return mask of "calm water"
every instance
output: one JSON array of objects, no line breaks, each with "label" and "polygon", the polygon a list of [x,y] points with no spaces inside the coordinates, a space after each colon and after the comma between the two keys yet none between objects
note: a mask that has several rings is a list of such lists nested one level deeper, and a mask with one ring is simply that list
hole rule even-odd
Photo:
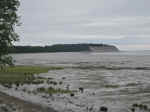
[{"label": "calm water", "polygon": [[[80,112],[85,111],[84,105],[93,106],[96,108],[103,105],[108,106],[111,112],[126,112],[128,107],[133,103],[137,102],[140,103],[144,103],[150,105],[150,51],[141,51],[139,52],[130,52],[108,53],[53,53],[49,53],[27,54],[12,54],[15,60],[17,65],[32,65],[55,66],[65,66],[65,70],[48,71],[50,72],[43,75],[46,77],[52,77],[57,80],[61,80],[62,77],[66,77],[65,83],[68,83],[73,90],[80,87],[85,87],[85,93],[79,96],[77,102],[74,98],[72,102],[81,104],[83,107],[74,106],[74,105],[67,107],[72,109],[75,112]],[[78,67],[76,68],[69,68],[71,67]],[[57,107],[55,103],[54,106]]]}]

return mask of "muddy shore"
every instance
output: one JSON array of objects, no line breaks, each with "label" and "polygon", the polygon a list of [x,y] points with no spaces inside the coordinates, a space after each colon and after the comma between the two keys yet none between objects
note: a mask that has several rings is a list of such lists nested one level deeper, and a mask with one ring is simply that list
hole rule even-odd
[{"label": "muddy shore", "polygon": [[10,96],[4,93],[0,92],[0,112],[58,112],[53,109],[49,107],[44,107],[40,105],[31,103],[26,101],[24,101],[20,99],[16,98],[12,96]]}]

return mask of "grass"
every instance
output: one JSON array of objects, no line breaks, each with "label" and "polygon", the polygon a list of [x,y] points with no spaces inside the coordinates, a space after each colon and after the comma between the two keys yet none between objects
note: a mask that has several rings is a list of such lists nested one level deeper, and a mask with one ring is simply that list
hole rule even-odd
[{"label": "grass", "polygon": [[129,83],[125,85],[128,87],[131,86],[137,86],[139,84],[135,83]]},{"label": "grass", "polygon": [[[47,79],[37,76],[35,77],[34,73],[35,74],[46,73],[50,70],[60,70],[65,68],[61,67],[48,67],[32,66],[17,66],[13,67],[6,67],[5,69],[1,70],[0,71],[0,84],[7,88],[12,88],[12,84],[16,85],[16,89],[19,89],[17,88],[24,84],[33,84],[37,85],[43,83],[45,82],[43,81],[47,81],[48,84],[53,84],[51,85],[55,86],[59,84],[60,85],[64,82],[60,82],[52,81],[52,79]],[[56,88],[58,89],[51,87],[47,88],[39,88],[35,91],[37,92],[44,93],[52,95],[53,94],[71,94],[69,95],[74,96],[74,92],[76,92],[71,90],[59,88]],[[25,89],[24,92],[26,91]]]},{"label": "grass", "polygon": [[118,88],[120,86],[118,85],[105,85],[105,88]]},{"label": "grass", "polygon": [[50,70],[59,70],[64,68],[62,67],[48,67],[34,66],[16,66],[14,67],[7,67],[4,69],[0,71],[1,74],[1,72],[10,73],[21,73],[36,74],[45,73],[49,71]]},{"label": "grass", "polygon": [[23,84],[26,83],[36,83],[35,80],[34,74],[46,73],[50,70],[60,70],[64,68],[62,67],[48,67],[32,66],[16,66],[14,67],[6,67],[5,69],[1,70],[0,71],[0,83],[3,84],[10,83],[8,84],[12,83],[16,83],[14,84],[19,83]]},{"label": "grass", "polygon": [[144,111],[149,112],[150,110],[150,109],[147,105],[143,104],[138,104],[136,103],[132,105],[132,109],[134,109],[134,110],[138,108],[140,111]]},{"label": "grass", "polygon": [[65,89],[59,89],[61,88],[56,89],[52,87],[47,88],[41,87],[43,88],[39,88],[38,87],[37,92],[51,94],[55,94],[59,93],[64,94],[70,94],[76,91],[73,91]]}]

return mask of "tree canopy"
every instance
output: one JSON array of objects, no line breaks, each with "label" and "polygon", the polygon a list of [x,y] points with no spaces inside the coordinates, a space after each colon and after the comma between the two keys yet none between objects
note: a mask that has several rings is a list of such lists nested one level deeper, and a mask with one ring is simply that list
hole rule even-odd
[{"label": "tree canopy", "polygon": [[[83,43],[85,44],[57,44],[49,46],[14,46],[10,48],[9,49],[9,53],[35,53],[50,52],[85,52],[92,51],[91,47],[98,47],[105,50],[106,52],[109,51],[118,51],[118,50],[115,46],[103,44],[89,44]],[[109,49],[111,50],[108,50]]]},{"label": "tree canopy", "polygon": [[12,45],[13,47],[13,42],[17,41],[18,40],[18,36],[16,32],[15,33],[15,28],[18,24],[19,26],[19,16],[17,14],[18,8],[20,4],[19,0],[0,0],[0,66],[5,65],[10,65],[14,64],[12,62],[12,58],[9,56],[7,56],[8,52],[8,47],[9,49]]}]

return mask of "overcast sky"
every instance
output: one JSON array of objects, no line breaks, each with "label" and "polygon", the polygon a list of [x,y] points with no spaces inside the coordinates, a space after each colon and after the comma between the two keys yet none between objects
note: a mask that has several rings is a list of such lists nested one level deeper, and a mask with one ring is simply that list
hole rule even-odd
[{"label": "overcast sky", "polygon": [[132,50],[134,49],[139,50],[143,49],[146,50],[150,49],[150,0],[21,0],[21,8],[20,6],[19,14],[21,17],[22,26],[17,29],[20,36],[20,42],[17,42],[17,45],[49,45],[59,43],[102,43],[116,45],[121,49],[126,50]]}]

